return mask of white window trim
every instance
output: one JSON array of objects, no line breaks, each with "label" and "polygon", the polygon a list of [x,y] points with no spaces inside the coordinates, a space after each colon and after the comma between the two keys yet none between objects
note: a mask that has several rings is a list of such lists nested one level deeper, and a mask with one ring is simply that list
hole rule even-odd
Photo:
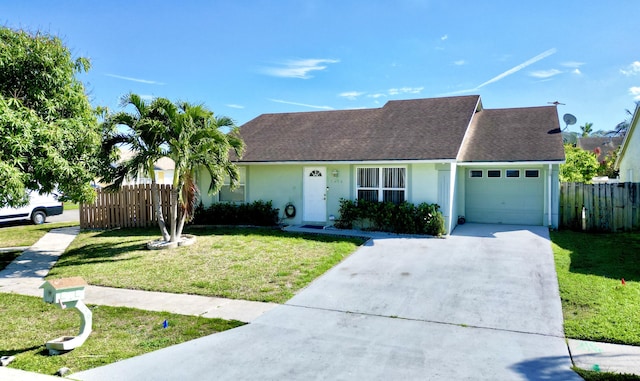
[{"label": "white window trim", "polygon": [[[503,170],[501,169],[488,169],[487,172],[487,176],[485,176],[489,179],[494,179],[503,178]],[[489,172],[493,172],[496,171],[499,173],[499,176],[491,176],[490,177]]]},{"label": "white window trim", "polygon": [[[238,188],[232,192],[237,192],[241,187],[243,194],[243,201],[221,201],[220,197],[222,189],[218,192],[217,197],[218,202],[222,202],[235,203],[239,204],[246,203],[246,167],[242,166],[242,167],[238,166],[239,174]],[[230,179],[226,175],[222,186],[223,187],[230,187]]]},{"label": "white window trim", "polygon": [[[378,202],[383,202],[384,198],[384,191],[388,190],[391,191],[404,191],[404,200],[407,201],[408,187],[408,171],[407,166],[397,165],[386,165],[382,166],[370,165],[364,166],[356,166],[354,173],[355,178],[354,181],[355,187],[355,192],[354,199],[357,200],[358,198],[358,190],[374,190],[378,191]],[[404,169],[404,188],[387,188],[383,186],[383,173],[385,168],[395,168]],[[378,174],[378,187],[359,187],[357,178],[359,169],[367,169],[370,168],[375,168],[379,169]]]},{"label": "white window trim", "polygon": [[[528,179],[536,179],[540,178],[540,170],[538,169],[524,169],[524,174],[523,178]],[[527,171],[536,171],[537,173],[537,175],[535,176],[527,176]]]},{"label": "white window trim", "polygon": [[[521,169],[506,169],[504,173],[504,177],[507,179],[518,179],[523,178]],[[518,175],[519,176],[509,176],[506,174],[510,171],[517,171]]]},{"label": "white window trim", "polygon": [[[484,178],[484,170],[480,169],[470,169],[469,172],[469,178]],[[472,172],[480,172],[480,176],[472,176]]]}]

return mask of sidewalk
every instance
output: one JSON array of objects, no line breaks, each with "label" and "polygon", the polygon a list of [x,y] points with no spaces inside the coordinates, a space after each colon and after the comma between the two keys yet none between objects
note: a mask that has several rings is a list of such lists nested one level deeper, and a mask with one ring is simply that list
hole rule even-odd
[{"label": "sidewalk", "polygon": [[572,360],[575,366],[582,369],[604,372],[625,373],[640,375],[640,346],[621,345],[605,343],[593,342],[569,339],[568,343]]},{"label": "sidewalk", "polygon": [[[279,304],[266,303],[201,296],[132,290],[95,286],[88,286],[86,290],[85,303],[98,305],[121,306],[153,311],[164,311],[181,314],[250,322]],[[31,296],[42,297],[42,291],[40,287],[49,271],[79,233],[79,226],[68,228],[53,229],[0,272],[0,293],[14,293]],[[0,366],[0,380],[42,381],[53,380],[61,378]]]},{"label": "sidewalk", "polygon": [[[167,311],[173,313],[251,322],[266,312],[278,306],[278,304],[179,294],[120,289],[96,286],[87,286],[85,302],[90,304],[128,307],[156,311]],[[14,293],[41,297],[42,291],[39,287],[50,270],[79,232],[79,227],[53,229],[0,272],[0,293]],[[640,347],[618,345],[572,340],[567,341],[574,364],[579,368],[609,372],[640,374]],[[10,368],[0,367],[0,380],[51,380],[50,376],[18,371]],[[306,231],[314,233],[345,235],[349,232],[328,230],[306,229],[291,227],[291,231]],[[357,232],[361,236],[374,236],[381,239],[380,234]]]},{"label": "sidewalk", "polygon": [[[96,286],[88,286],[86,290],[85,303],[90,304],[128,307],[154,311],[165,311],[179,314],[201,316],[209,318],[218,318],[251,322],[264,313],[279,305],[277,304],[192,295],[133,290]],[[79,227],[71,227],[52,230],[0,272],[0,292],[11,293],[41,297],[43,292],[39,288],[44,281],[43,279],[79,232]]]}]

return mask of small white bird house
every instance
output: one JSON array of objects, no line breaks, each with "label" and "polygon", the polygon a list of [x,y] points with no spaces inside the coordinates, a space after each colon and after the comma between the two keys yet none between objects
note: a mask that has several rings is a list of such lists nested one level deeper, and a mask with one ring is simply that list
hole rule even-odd
[{"label": "small white bird house", "polygon": [[48,280],[39,287],[43,289],[43,299],[45,303],[59,304],[83,300],[85,296],[85,287],[87,284],[85,280],[81,277],[72,277],[66,278]]}]

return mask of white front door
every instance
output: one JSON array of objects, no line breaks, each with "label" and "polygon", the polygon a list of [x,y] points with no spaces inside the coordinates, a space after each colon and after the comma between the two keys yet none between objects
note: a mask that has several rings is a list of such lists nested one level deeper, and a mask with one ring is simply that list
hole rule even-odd
[{"label": "white front door", "polygon": [[326,176],[326,167],[306,167],[304,170],[304,176],[303,187],[304,191],[303,204],[303,221],[326,222],[326,189],[327,185]]}]

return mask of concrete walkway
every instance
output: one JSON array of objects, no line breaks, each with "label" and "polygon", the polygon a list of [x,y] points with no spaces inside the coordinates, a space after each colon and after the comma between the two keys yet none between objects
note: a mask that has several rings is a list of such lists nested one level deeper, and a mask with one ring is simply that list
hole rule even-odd
[{"label": "concrete walkway", "polygon": [[[276,304],[191,295],[132,290],[95,286],[87,286],[86,291],[85,303],[90,304],[128,307],[154,311],[164,311],[181,314],[250,322],[269,310],[277,306]],[[0,292],[14,293],[42,297],[42,291],[39,287],[43,284],[43,279],[79,232],[79,227],[52,229],[36,243],[0,272]]]},{"label": "concrete walkway", "polygon": [[[299,327],[306,321],[315,321],[309,314],[316,306],[312,308],[296,304],[296,297],[289,304],[261,317],[265,313],[278,305],[267,303],[261,303],[187,295],[180,295],[89,286],[85,302],[92,304],[133,307],[141,309],[237,320],[256,323],[244,327],[241,336],[246,336],[246,346],[256,345],[256,337],[250,333],[264,324],[277,326],[278,336],[287,332],[294,335],[280,344],[296,345],[295,332],[301,334]],[[348,345],[356,349],[359,330],[369,328],[380,332],[390,326],[398,326],[391,337],[380,337],[378,344],[383,351],[391,349],[388,344],[410,351],[414,341],[412,332],[429,329],[425,324],[439,324],[442,337],[430,338],[444,347],[451,347],[452,355],[459,352],[457,346],[474,345],[464,333],[465,324],[444,326],[436,321],[424,321],[411,317],[390,320],[376,314],[350,312],[346,315],[338,311],[320,306],[320,312],[328,322],[335,319],[341,322],[336,330],[326,334],[348,337],[355,341]],[[0,292],[13,292],[27,295],[42,296],[38,288],[51,267],[78,233],[78,228],[54,229],[0,273]],[[573,361],[579,368],[625,373],[640,373],[640,347],[625,346],[569,340],[568,342]],[[48,376],[0,367],[0,380],[51,380]],[[503,346],[510,347],[509,341],[516,344],[513,350],[523,350],[518,343],[520,335],[515,332],[503,332]],[[547,361],[554,362],[558,358],[539,358],[534,363],[517,365],[525,368],[548,366]],[[382,233],[372,233],[354,232],[354,234],[371,236],[380,239],[393,239],[399,236]],[[228,334],[223,332],[215,342],[222,345],[218,350],[228,351],[230,347],[224,347]],[[312,233],[345,235],[351,232],[309,229]],[[287,309],[293,308],[297,317],[291,324],[286,324]],[[335,369],[333,375],[343,379],[349,379],[345,369]],[[322,290],[317,288],[318,294],[313,291],[305,298],[315,302],[318,295],[322,296]],[[454,356],[453,362],[446,361],[454,369],[467,359],[456,361]],[[325,348],[339,354],[349,348]],[[430,346],[425,343],[415,342],[417,348]],[[477,347],[478,355],[490,349]],[[265,358],[278,355],[264,353]],[[320,339],[316,332],[311,340]],[[319,327],[309,327],[311,332]],[[433,361],[445,361],[434,357]],[[308,229],[295,229],[290,230],[304,231]],[[363,354],[365,363],[368,356]],[[485,333],[475,333],[481,337]],[[372,371],[378,368],[372,365]]]}]

